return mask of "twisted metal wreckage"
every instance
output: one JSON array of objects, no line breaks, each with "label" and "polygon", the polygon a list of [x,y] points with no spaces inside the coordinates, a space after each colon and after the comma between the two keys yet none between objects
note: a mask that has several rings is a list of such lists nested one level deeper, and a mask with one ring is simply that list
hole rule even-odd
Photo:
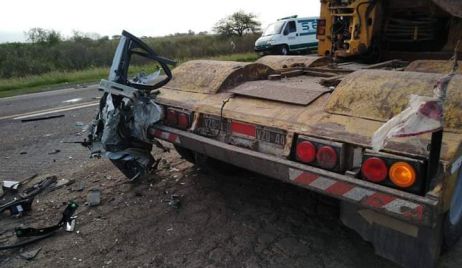
[{"label": "twisted metal wreckage", "polygon": [[[92,157],[104,156],[110,159],[114,165],[120,169],[130,180],[134,180],[151,172],[157,164],[151,153],[153,140],[147,136],[149,127],[161,121],[164,115],[161,107],[154,102],[153,97],[158,93],[157,89],[168,83],[173,76],[167,64],[176,64],[173,61],[157,55],[154,51],[137,38],[124,30],[116,50],[108,80],[102,80],[99,89],[105,92],[100,103],[99,111],[89,130],[89,142],[85,144],[90,148]],[[128,79],[128,69],[133,54],[158,62],[165,75],[160,75],[160,69],[155,73],[148,75],[141,73],[131,80]],[[156,144],[161,147],[160,143]]]}]

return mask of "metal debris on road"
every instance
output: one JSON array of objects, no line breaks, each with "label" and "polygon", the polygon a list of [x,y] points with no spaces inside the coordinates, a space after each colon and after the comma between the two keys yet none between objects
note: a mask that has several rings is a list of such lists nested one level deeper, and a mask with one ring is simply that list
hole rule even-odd
[{"label": "metal debris on road", "polygon": [[61,115],[55,115],[40,117],[31,118],[27,119],[22,119],[21,122],[27,122],[38,121],[51,119],[60,118],[66,116],[63,114],[59,114]]},{"label": "metal debris on road", "polygon": [[95,206],[96,206],[100,205],[101,201],[101,192],[99,189],[95,188],[90,190],[87,196],[87,203],[90,207]]},{"label": "metal debris on road", "polygon": [[37,249],[26,251],[25,251],[19,254],[23,259],[27,260],[31,260],[35,258],[41,250],[43,248],[39,248]]},{"label": "metal debris on road", "polygon": [[17,191],[20,185],[20,183],[19,181],[5,180],[4,180],[2,184],[2,187],[4,191]]},{"label": "metal debris on road", "polygon": [[57,189],[62,188],[64,186],[68,186],[74,183],[76,181],[72,179],[71,180],[65,179],[61,179],[57,181],[53,188],[54,190]]},{"label": "metal debris on road", "polygon": [[181,206],[181,199],[180,199],[182,196],[176,194],[172,194],[169,199],[164,200],[162,201],[168,203],[168,205],[176,209],[179,209]]},{"label": "metal debris on road", "polygon": [[[16,237],[19,238],[17,242],[13,244],[6,245],[0,246],[0,250],[4,250],[21,247],[41,240],[56,234],[58,230],[62,229],[63,227],[67,230],[69,225],[71,226],[75,226],[75,218],[74,214],[78,207],[77,203],[70,201],[64,210],[63,215],[60,221],[55,225],[47,227],[39,228],[35,228],[27,227],[29,228],[16,227],[14,231],[15,231]],[[23,239],[23,238],[33,237],[28,239]]]},{"label": "metal debris on road", "polygon": [[81,181],[71,189],[73,190],[71,191],[83,191],[85,187],[85,182]]},{"label": "metal debris on road", "polygon": [[75,99],[71,99],[63,101],[63,103],[74,103],[78,102],[82,100],[82,98],[73,98]]},{"label": "metal debris on road", "polygon": [[50,155],[56,154],[62,151],[58,149],[55,149],[54,151],[47,153]]},{"label": "metal debris on road", "polygon": [[3,201],[0,205],[0,213],[6,210],[10,210],[10,215],[15,216],[22,216],[24,212],[31,210],[31,207],[34,197],[44,190],[52,184],[56,182],[56,176],[52,176],[46,178],[21,192],[12,196],[8,199]]}]

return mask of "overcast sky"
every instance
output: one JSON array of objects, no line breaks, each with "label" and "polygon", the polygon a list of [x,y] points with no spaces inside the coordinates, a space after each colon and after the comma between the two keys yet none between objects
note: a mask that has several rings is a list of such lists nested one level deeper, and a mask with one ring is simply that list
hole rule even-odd
[{"label": "overcast sky", "polygon": [[163,1],[145,0],[103,0],[76,0],[72,1],[60,0],[11,0],[0,3],[0,42],[25,41],[24,32],[34,27],[57,30],[65,36],[71,36],[73,30],[95,33],[110,36],[121,33],[123,28],[139,36],[161,36],[178,32],[186,32],[191,29],[196,32],[205,31],[211,31],[212,27],[218,20],[239,10],[255,13],[264,26],[278,18],[292,15],[307,16],[319,16],[320,0],[301,0],[279,1],[257,0],[167,0]]}]

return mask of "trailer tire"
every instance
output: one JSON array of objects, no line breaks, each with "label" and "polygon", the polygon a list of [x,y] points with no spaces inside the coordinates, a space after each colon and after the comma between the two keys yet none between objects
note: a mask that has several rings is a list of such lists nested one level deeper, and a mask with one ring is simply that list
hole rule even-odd
[{"label": "trailer tire", "polygon": [[462,168],[459,172],[458,178],[451,201],[451,205],[448,212],[445,215],[443,229],[443,241],[442,248],[443,252],[450,250],[458,241],[462,235]]}]

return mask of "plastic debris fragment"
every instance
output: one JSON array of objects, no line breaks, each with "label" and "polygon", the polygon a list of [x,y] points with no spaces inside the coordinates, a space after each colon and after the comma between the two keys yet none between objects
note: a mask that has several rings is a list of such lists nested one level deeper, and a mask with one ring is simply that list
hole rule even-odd
[{"label": "plastic debris fragment", "polygon": [[423,96],[411,95],[408,107],[399,114],[392,118],[379,128],[374,134],[372,138],[372,149],[378,152],[384,147],[390,138],[416,136],[421,134],[435,132],[442,129],[444,124],[443,119],[444,119],[443,106],[446,98],[447,88],[449,83],[454,75],[457,68],[457,57],[455,57],[453,72],[439,79],[436,84],[433,91],[433,97],[427,97]]}]

